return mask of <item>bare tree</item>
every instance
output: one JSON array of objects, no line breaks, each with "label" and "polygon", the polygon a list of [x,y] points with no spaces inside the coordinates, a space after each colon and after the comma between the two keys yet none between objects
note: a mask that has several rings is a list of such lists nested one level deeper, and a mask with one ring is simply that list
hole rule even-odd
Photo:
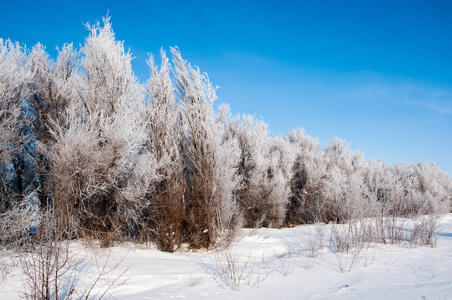
[{"label": "bare tree", "polygon": [[67,233],[63,235],[62,226],[52,215],[50,211],[42,212],[40,221],[38,234],[34,243],[30,243],[28,249],[21,255],[20,262],[25,275],[23,296],[28,299],[70,299],[75,290],[76,282],[76,274],[79,263],[76,258],[71,255],[69,247],[69,241],[64,239]]},{"label": "bare tree", "polygon": [[27,299],[37,300],[64,299],[101,299],[110,294],[112,290],[121,285],[125,282],[124,274],[128,271],[119,269],[122,259],[111,266],[106,265],[110,259],[110,254],[102,258],[95,257],[96,268],[89,266],[85,256],[75,250],[71,245],[72,241],[64,238],[71,235],[71,231],[62,220],[55,217],[49,206],[47,211],[41,213],[41,217],[39,221],[39,228],[37,232],[24,249],[19,258],[21,266],[25,276],[23,283],[24,289],[21,294]]}]

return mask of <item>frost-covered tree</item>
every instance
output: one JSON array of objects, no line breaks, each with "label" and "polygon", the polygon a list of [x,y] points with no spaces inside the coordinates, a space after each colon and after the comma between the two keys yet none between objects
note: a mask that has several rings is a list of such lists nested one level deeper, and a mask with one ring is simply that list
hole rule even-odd
[{"label": "frost-covered tree", "polygon": [[240,190],[238,192],[238,199],[245,218],[245,224],[247,227],[268,226],[280,227],[284,221],[288,196],[290,191],[288,181],[291,175],[292,161],[289,145],[283,138],[269,138],[267,130],[267,125],[261,120],[256,120],[253,116],[247,115],[242,115],[231,120],[228,125],[228,135],[238,140],[241,151],[240,163],[238,170],[241,180]]},{"label": "frost-covered tree", "polygon": [[44,211],[51,198],[51,194],[52,184],[49,182],[50,178],[51,167],[49,163],[50,147],[53,141],[50,131],[55,126],[61,127],[66,126],[65,119],[65,112],[70,100],[69,96],[69,92],[72,75],[77,66],[77,53],[73,48],[72,44],[68,44],[58,51],[58,56],[56,61],[50,59],[44,48],[41,44],[37,44],[32,50],[29,56],[30,67],[33,73],[33,79],[30,84],[30,88],[32,95],[29,100],[29,109],[32,126],[31,136],[34,146],[32,150],[35,164],[37,169],[36,177],[38,184],[38,197],[40,201],[41,210]]},{"label": "frost-covered tree", "polygon": [[420,163],[416,165],[416,175],[418,184],[417,189],[421,200],[417,204],[416,202],[419,213],[424,214],[438,214],[446,213],[450,210],[452,201],[452,179],[447,173],[443,172],[435,165],[431,163]]},{"label": "frost-covered tree", "polygon": [[[366,162],[362,153],[350,150],[348,142],[335,138],[322,150],[318,141],[306,135],[303,130],[296,130],[284,137],[270,137],[265,122],[246,115],[231,117],[228,107],[222,107],[215,113],[216,91],[208,77],[182,58],[179,49],[172,48],[173,63],[161,52],[162,62],[159,68],[150,57],[151,77],[145,87],[138,82],[131,69],[131,55],[115,37],[108,16],[101,23],[87,27],[90,33],[79,52],[70,43],[59,50],[56,60],[50,58],[42,45],[38,44],[29,52],[17,43],[0,38],[0,241],[9,240],[1,234],[14,231],[16,239],[39,211],[51,211],[64,226],[76,226],[76,233],[101,236],[101,246],[109,246],[113,235],[129,234],[156,242],[159,249],[172,252],[186,242],[193,248],[222,246],[231,241],[243,224],[249,227],[264,226],[275,227],[320,221],[345,222],[365,217],[375,217],[384,241],[388,235],[393,241],[402,230],[396,230],[396,223],[406,217],[443,213],[452,210],[452,178],[434,165],[426,163],[388,165],[382,160]],[[12,224],[19,224],[15,231]]]},{"label": "frost-covered tree", "polygon": [[261,183],[265,185],[267,172],[263,166],[264,158],[262,153],[265,147],[265,143],[268,139],[267,128],[267,124],[260,120],[255,120],[253,116],[247,115],[233,118],[229,121],[228,128],[228,138],[237,140],[239,144],[241,152],[240,158],[240,162],[238,166],[238,172],[240,176],[240,189],[237,194],[240,207],[243,212],[245,220],[245,226],[250,227],[261,226],[261,219],[265,218],[268,205],[264,205],[262,197],[258,194],[261,192],[257,186]]},{"label": "frost-covered tree", "polygon": [[308,223],[318,221],[320,208],[322,184],[326,173],[326,167],[320,143],[306,134],[302,128],[291,132],[287,137],[288,141],[292,144],[292,150],[295,157],[292,173],[292,177],[290,181],[291,193],[289,200],[286,221],[287,225],[292,226],[304,223]]},{"label": "frost-covered tree", "polygon": [[217,167],[214,180],[215,180],[214,191],[216,196],[221,198],[223,203],[215,205],[217,206],[214,210],[217,218],[215,226],[218,235],[217,239],[216,246],[227,246],[237,236],[238,232],[243,226],[243,215],[239,207],[237,200],[237,190],[239,189],[241,176],[238,172],[238,167],[240,156],[240,149],[237,140],[229,138],[227,129],[229,121],[231,117],[229,107],[224,105],[219,108],[215,124],[217,129],[218,139],[218,149],[216,157],[216,163]]},{"label": "frost-covered tree", "polygon": [[12,247],[20,245],[30,223],[36,216],[32,199],[33,193],[33,187],[28,187],[32,183],[27,173],[29,162],[31,158],[26,149],[29,141],[27,130],[31,127],[24,109],[27,105],[26,101],[30,95],[28,85],[33,77],[27,59],[25,48],[9,40],[0,39],[0,247]]},{"label": "frost-covered tree", "polygon": [[451,181],[450,177],[445,173],[441,172],[434,164],[425,163],[417,164],[408,164],[400,163],[395,166],[394,171],[396,180],[394,185],[395,189],[393,197],[395,204],[393,204],[399,215],[410,216],[414,216],[422,214],[431,214],[447,212],[449,207],[452,195],[450,191]]},{"label": "frost-covered tree", "polygon": [[88,26],[90,34],[81,50],[82,60],[80,71],[76,74],[71,82],[71,103],[67,106],[66,126],[57,126],[52,132],[54,140],[52,161],[55,207],[61,218],[68,216],[73,218],[83,233],[93,232],[102,234],[101,245],[105,247],[110,246],[112,234],[119,232],[122,224],[129,230],[137,221],[142,208],[146,206],[145,195],[149,191],[156,176],[156,163],[152,153],[144,150],[147,139],[146,122],[144,116],[139,113],[145,111],[143,89],[138,83],[131,69],[131,54],[124,51],[123,43],[115,40],[109,17],[105,17],[103,27],[99,22],[92,26]]},{"label": "frost-covered tree", "polygon": [[357,151],[349,151],[349,144],[339,138],[334,138],[324,150],[324,157],[326,165],[326,171],[323,185],[321,190],[322,200],[320,215],[321,221],[344,221],[349,219],[362,217],[370,214],[371,202],[367,202],[368,197],[366,197],[367,189],[364,180],[364,172],[367,166],[365,159],[363,154]]},{"label": "frost-covered tree", "polygon": [[12,203],[25,195],[27,186],[30,182],[27,182],[26,173],[27,163],[29,156],[25,148],[28,141],[27,131],[30,125],[26,114],[23,109],[30,94],[28,84],[31,80],[31,73],[26,55],[26,50],[17,43],[7,40],[0,39],[0,193],[1,205],[0,210],[7,210]]},{"label": "frost-covered tree", "polygon": [[386,209],[388,214],[395,216],[414,216],[418,214],[418,205],[421,200],[418,185],[418,179],[416,175],[416,166],[412,164],[400,163],[394,166],[393,171],[395,179],[392,190],[392,194],[388,204],[386,202]]},{"label": "frost-covered tree", "polygon": [[236,173],[239,155],[239,149],[233,140],[224,139],[224,125],[217,120],[213,109],[213,105],[216,98],[216,93],[206,74],[201,74],[198,68],[194,68],[181,57],[180,51],[176,48],[171,49],[174,59],[174,72],[177,94],[181,101],[183,115],[183,157],[185,170],[186,186],[184,202],[186,209],[185,227],[187,240],[193,248],[206,247],[229,239],[239,224],[239,217],[234,193],[238,184]]},{"label": "frost-covered tree", "polygon": [[384,243],[388,242],[395,243],[400,237],[403,226],[404,218],[408,217],[415,218],[424,214],[434,215],[447,212],[449,208],[451,197],[451,179],[447,174],[440,171],[435,165],[426,163],[417,165],[400,163],[395,166],[388,165],[382,160],[371,161],[365,175],[365,179],[369,192],[369,197],[374,200],[375,204],[374,216],[378,222],[381,238]]},{"label": "frost-covered tree", "polygon": [[273,210],[270,211],[270,215],[275,216],[269,221],[271,225],[277,228],[282,226],[286,216],[288,202],[291,195],[290,181],[293,176],[293,165],[295,157],[290,143],[283,137],[277,136],[271,138],[269,142],[269,146],[268,161],[269,159],[268,172],[269,186],[266,188],[270,188],[271,192],[269,195],[269,199],[270,203],[275,203]]},{"label": "frost-covered tree", "polygon": [[374,215],[378,216],[382,213],[386,214],[385,210],[386,211],[389,203],[395,199],[397,193],[395,187],[396,189],[396,179],[394,175],[394,169],[391,165],[386,164],[384,160],[380,159],[376,160],[371,160],[364,174],[365,183],[368,189],[367,195],[375,204],[376,211],[375,209]]},{"label": "frost-covered tree", "polygon": [[155,192],[148,195],[152,200],[145,216],[146,229],[156,242],[159,250],[172,252],[184,242],[185,235],[184,228],[184,222],[186,206],[184,196],[185,184],[184,163],[182,153],[182,140],[183,136],[182,127],[181,108],[175,97],[175,91],[171,77],[171,66],[165,52],[161,49],[161,57],[162,61],[160,71],[154,63],[153,55],[148,62],[151,69],[151,77],[147,84],[147,88],[150,99],[150,105],[148,112],[149,137],[152,144],[152,150],[159,164],[158,173],[162,176],[161,180],[155,183]]}]

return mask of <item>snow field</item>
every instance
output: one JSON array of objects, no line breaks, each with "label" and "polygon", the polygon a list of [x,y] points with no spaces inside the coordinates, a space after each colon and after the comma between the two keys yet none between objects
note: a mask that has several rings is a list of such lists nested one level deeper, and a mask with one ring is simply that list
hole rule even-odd
[{"label": "snow field", "polygon": [[[183,252],[169,253],[161,252],[152,247],[129,244],[122,244],[109,249],[101,249],[96,246],[88,247],[80,242],[71,245],[71,251],[84,259],[78,271],[78,285],[88,284],[99,267],[107,260],[107,269],[120,262],[119,266],[106,276],[96,288],[101,291],[125,271],[124,275],[116,283],[125,282],[107,293],[104,299],[167,299],[176,298],[199,299],[347,299],[450,299],[452,292],[452,213],[441,217],[437,235],[437,248],[426,246],[412,247],[407,241],[396,245],[386,245],[379,243],[368,244],[360,251],[350,250],[348,254],[335,253],[327,230],[332,225],[308,225],[282,229],[243,229],[240,239],[229,248],[222,251],[207,250],[195,252]],[[9,273],[0,285],[0,299],[19,299],[24,277],[18,265],[9,267]],[[412,230],[408,225],[404,230],[408,232]]]}]

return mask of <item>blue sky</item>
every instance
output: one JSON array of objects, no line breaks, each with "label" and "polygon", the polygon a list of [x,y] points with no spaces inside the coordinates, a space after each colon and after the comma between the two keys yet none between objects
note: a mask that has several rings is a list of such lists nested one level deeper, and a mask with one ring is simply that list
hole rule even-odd
[{"label": "blue sky", "polygon": [[40,41],[53,56],[55,47],[71,41],[78,46],[88,34],[82,23],[96,21],[109,12],[117,38],[124,41],[135,57],[133,64],[135,73],[144,81],[148,78],[149,71],[145,61],[150,51],[157,56],[161,46],[168,51],[170,46],[177,45],[186,59],[209,74],[211,81],[220,87],[218,103],[229,103],[233,113],[247,113],[263,117],[273,134],[283,134],[299,127],[325,145],[336,135],[352,143],[352,149],[363,151],[368,159],[385,158],[389,163],[406,162],[434,162],[443,170],[452,174],[452,26],[452,1],[245,1],[155,1],[76,1],[68,3],[61,1],[0,1],[0,37],[16,40],[30,47]]}]

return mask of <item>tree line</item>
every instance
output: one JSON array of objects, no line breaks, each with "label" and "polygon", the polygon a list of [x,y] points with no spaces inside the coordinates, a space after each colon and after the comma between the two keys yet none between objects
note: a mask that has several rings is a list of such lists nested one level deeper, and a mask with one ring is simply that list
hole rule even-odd
[{"label": "tree line", "polygon": [[52,59],[40,43],[28,50],[16,42],[0,39],[0,236],[2,245],[13,243],[34,223],[38,229],[42,214],[51,213],[70,238],[98,237],[103,247],[111,246],[113,240],[129,240],[154,243],[163,251],[173,251],[184,244],[196,249],[228,244],[242,227],[279,227],[318,222],[344,222],[348,220],[369,217],[409,216],[446,213],[452,209],[452,178],[431,163],[389,165],[382,160],[367,161],[361,152],[350,150],[348,143],[335,137],[325,148],[299,128],[284,136],[270,136],[263,120],[244,114],[232,117],[227,105],[215,109],[216,91],[207,75],[183,59],[178,48],[171,48],[171,61],[162,49],[160,66],[156,65],[151,55],[148,61],[151,75],[147,83],[140,83],[131,69],[132,54],[124,50],[123,42],[116,40],[109,18],[88,27],[89,34],[80,50],[68,43],[59,49],[57,59]]}]

